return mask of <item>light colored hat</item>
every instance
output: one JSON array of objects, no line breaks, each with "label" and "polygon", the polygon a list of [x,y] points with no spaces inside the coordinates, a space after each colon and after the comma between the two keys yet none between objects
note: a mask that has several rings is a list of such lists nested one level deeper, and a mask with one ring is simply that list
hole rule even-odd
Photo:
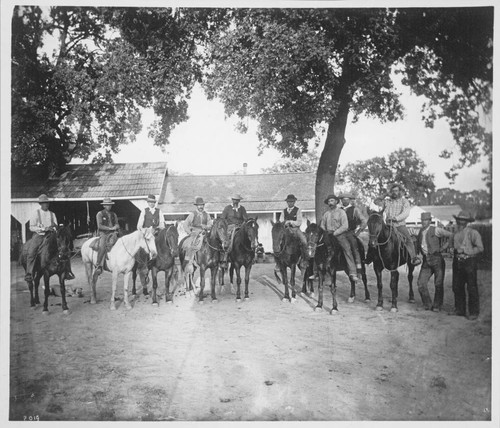
[{"label": "light colored hat", "polygon": [[196,196],[195,199],[194,205],[205,205],[205,203],[202,197],[198,196]]},{"label": "light colored hat", "polygon": [[101,205],[112,205],[115,203],[110,199],[112,198],[106,197],[105,197],[101,203]]},{"label": "light colored hat", "polygon": [[152,194],[148,195],[147,200],[147,202],[156,202],[156,198],[155,195],[150,195]]},{"label": "light colored hat", "polygon": [[453,217],[457,220],[464,220],[469,222],[473,222],[475,220],[471,213],[467,211],[463,210],[462,211],[461,210],[457,216],[453,215]]},{"label": "light colored hat", "polygon": [[421,220],[431,220],[432,218],[432,214],[429,212],[422,212],[421,215]]},{"label": "light colored hat", "polygon": [[339,202],[339,198],[335,195],[333,194],[329,194],[324,201],[325,204],[328,204],[328,200],[330,199],[334,199],[338,202],[337,203]]},{"label": "light colored hat", "polygon": [[356,198],[353,194],[348,192],[343,192],[345,193],[341,193],[338,197],[338,198],[343,199],[345,198],[354,199]]},{"label": "light colored hat", "polygon": [[289,194],[285,200],[286,202],[291,201],[297,201],[297,199],[293,194]]},{"label": "light colored hat", "polygon": [[41,205],[41,203],[50,202],[48,196],[45,194],[41,194],[38,199],[38,201]]},{"label": "light colored hat", "polygon": [[243,199],[241,195],[237,193],[235,195],[234,193],[231,197],[231,199],[237,200],[241,200]]}]

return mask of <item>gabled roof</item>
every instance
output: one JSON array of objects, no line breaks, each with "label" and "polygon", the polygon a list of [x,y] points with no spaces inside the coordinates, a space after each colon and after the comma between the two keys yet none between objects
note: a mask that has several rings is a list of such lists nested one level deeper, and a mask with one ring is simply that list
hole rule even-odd
[{"label": "gabled roof", "polygon": [[432,214],[432,216],[438,219],[445,224],[450,221],[454,221],[453,215],[457,215],[461,210],[460,205],[432,205],[430,206],[420,206],[423,210]]},{"label": "gabled roof", "polygon": [[231,203],[231,195],[238,192],[243,198],[241,204],[249,211],[280,211],[286,207],[285,200],[288,194],[292,193],[298,198],[297,205],[303,210],[314,210],[315,180],[315,173],[283,173],[281,174],[255,174],[231,175],[181,176],[167,176],[159,199],[160,207],[164,213],[185,213],[194,210],[193,202],[196,196],[202,196],[206,204],[206,211],[211,212],[221,212],[225,206]]},{"label": "gabled roof", "polygon": [[30,176],[17,175],[12,177],[11,187],[12,191],[11,199],[28,199],[37,198],[42,193],[46,193],[50,199],[81,199],[85,200],[100,199],[105,197],[118,198],[133,198],[144,197],[149,194],[159,194],[166,176],[167,168],[167,162],[151,163],[97,164],[67,165],[66,171],[58,177],[48,179],[42,182]]}]

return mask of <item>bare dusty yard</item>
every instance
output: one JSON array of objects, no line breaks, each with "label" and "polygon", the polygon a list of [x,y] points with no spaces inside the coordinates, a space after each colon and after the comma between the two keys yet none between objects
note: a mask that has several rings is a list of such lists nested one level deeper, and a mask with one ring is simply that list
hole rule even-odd
[{"label": "bare dusty yard", "polygon": [[[117,311],[109,311],[111,275],[105,272],[98,284],[98,304],[91,306],[83,267],[77,258],[73,266],[77,279],[70,284],[74,287],[83,287],[84,297],[68,296],[70,315],[62,315],[60,297],[50,297],[49,316],[42,315],[42,307],[31,310],[23,270],[11,263],[10,420],[71,420],[355,420],[491,420],[491,270],[479,271],[481,314],[477,321],[423,310],[415,282],[416,304],[408,304],[408,285],[403,269],[400,281],[399,313],[390,313],[388,275],[384,274],[385,311],[376,313],[376,283],[372,268],[368,269],[372,301],[365,304],[361,287],[357,289],[358,300],[352,304],[347,303],[348,285],[345,274],[338,274],[339,315],[328,315],[331,304],[330,291],[326,289],[324,312],[314,312],[315,298],[301,297],[293,304],[281,302],[283,287],[272,280],[273,264],[257,264],[253,266],[249,300],[237,304],[227,285],[218,302],[199,305],[193,296],[177,296],[170,306],[162,300],[159,307],[152,307],[150,297],[139,295],[133,302],[133,309],[128,311],[117,301]],[[445,308],[451,311],[453,303],[450,263],[448,259],[445,283]],[[123,296],[121,281],[117,296]]]}]

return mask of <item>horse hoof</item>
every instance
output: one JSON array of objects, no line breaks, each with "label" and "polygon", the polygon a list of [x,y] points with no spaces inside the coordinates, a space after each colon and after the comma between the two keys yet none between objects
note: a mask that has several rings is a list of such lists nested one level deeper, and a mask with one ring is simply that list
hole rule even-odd
[{"label": "horse hoof", "polygon": [[218,304],[216,303],[218,303],[218,299],[212,299],[212,303]]},{"label": "horse hoof", "polygon": [[238,303],[241,303],[241,299],[236,299],[237,304]]},{"label": "horse hoof", "polygon": [[115,311],[116,309],[115,305],[113,304],[110,305],[110,310]]},{"label": "horse hoof", "polygon": [[330,315],[337,315],[339,313],[338,309],[333,309],[330,311]]},{"label": "horse hoof", "polygon": [[244,299],[245,301],[249,301],[249,297],[245,297]]},{"label": "horse hoof", "polygon": [[167,301],[166,300],[166,304],[172,305],[173,303],[173,301],[171,300]]},{"label": "horse hoof", "polygon": [[394,313],[398,312],[398,308],[392,307],[390,311],[390,312]]},{"label": "horse hoof", "polygon": [[376,310],[379,311],[383,311],[383,307],[381,306],[376,306]]},{"label": "horse hoof", "polygon": [[291,303],[296,303],[297,301],[297,299],[293,297],[291,299]]},{"label": "horse hoof", "polygon": [[323,308],[321,307],[316,306],[314,309],[315,312],[318,312],[323,311]]},{"label": "horse hoof", "polygon": [[313,292],[311,292],[310,295],[310,297],[315,297],[315,293]]},{"label": "horse hoof", "polygon": [[365,303],[371,302],[372,301],[368,298],[367,298],[363,301],[365,301]]},{"label": "horse hoof", "polygon": [[125,305],[125,307],[127,310],[131,310],[132,308],[133,307],[129,304],[127,305]]},{"label": "horse hoof", "polygon": [[198,301],[199,305],[203,305],[204,303],[204,301],[202,300],[200,300]]},{"label": "horse hoof", "polygon": [[409,299],[409,303],[415,304],[414,303],[416,302],[415,299]]},{"label": "horse hoof", "polygon": [[347,301],[349,303],[354,303],[355,299],[354,297],[349,297]]},{"label": "horse hoof", "polygon": [[65,315],[69,314],[69,310],[67,309],[65,310],[63,310],[63,314]]},{"label": "horse hoof", "polygon": [[282,300],[282,302],[290,302],[290,299],[285,297],[283,297]]},{"label": "horse hoof", "polygon": [[154,302],[153,301],[152,306],[157,307],[160,305],[156,302]]}]

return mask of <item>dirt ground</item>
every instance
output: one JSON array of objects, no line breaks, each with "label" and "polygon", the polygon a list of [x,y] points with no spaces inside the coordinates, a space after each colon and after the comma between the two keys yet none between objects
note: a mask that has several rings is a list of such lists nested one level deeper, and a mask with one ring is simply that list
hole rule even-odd
[{"label": "dirt ground", "polygon": [[[133,309],[127,311],[123,305],[123,281],[119,280],[117,311],[109,311],[111,274],[104,273],[98,284],[98,305],[89,305],[89,292],[80,258],[73,262],[76,280],[69,283],[74,287],[83,287],[83,297],[68,296],[70,315],[62,314],[60,297],[50,297],[49,316],[42,315],[42,306],[31,309],[23,271],[16,263],[11,263],[10,420],[64,420],[68,421],[153,420],[227,421],[380,420],[491,420],[491,270],[479,270],[481,316],[475,321],[447,315],[452,310],[451,261],[447,260],[445,284],[445,312],[424,312],[416,286],[419,268],[415,272],[415,304],[408,303],[408,287],[404,269],[400,278],[399,313],[390,313],[389,273],[384,273],[384,312],[375,311],[377,292],[373,269],[368,267],[371,302],[364,303],[362,286],[357,288],[357,301],[347,304],[349,288],[345,273],[338,274],[339,314],[330,316],[331,294],[326,288],[324,312],[314,312],[315,298],[302,296],[293,304],[281,301],[283,287],[272,280],[273,263],[254,264],[250,284],[250,300],[237,303],[228,286],[218,296],[218,303],[211,303],[210,298],[201,306],[193,296],[176,296],[173,304],[153,307],[150,298],[141,294],[133,300]],[[160,292],[164,292],[162,274]]]}]

